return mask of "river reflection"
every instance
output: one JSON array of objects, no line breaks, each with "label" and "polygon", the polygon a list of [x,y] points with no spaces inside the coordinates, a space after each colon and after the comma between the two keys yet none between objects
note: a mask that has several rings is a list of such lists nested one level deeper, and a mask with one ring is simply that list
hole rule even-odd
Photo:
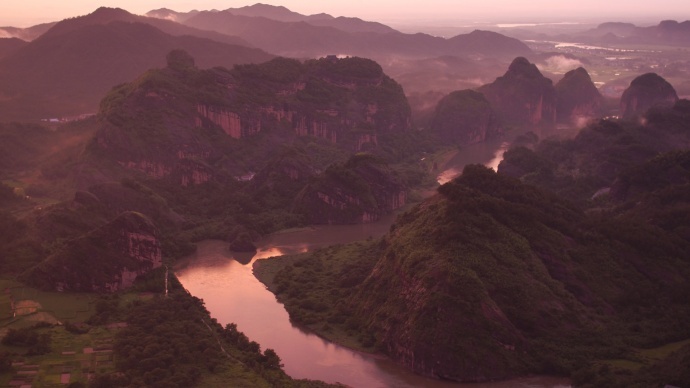
[{"label": "river reflection", "polygon": [[[414,374],[384,357],[361,353],[333,344],[292,324],[284,307],[266,287],[256,279],[252,271],[252,262],[276,256],[299,253],[331,245],[382,236],[389,230],[395,216],[390,214],[376,223],[360,225],[322,226],[271,235],[257,242],[258,252],[254,255],[235,255],[227,249],[228,244],[221,241],[205,241],[200,243],[196,253],[180,263],[175,272],[180,281],[191,294],[204,300],[206,307],[221,324],[233,323],[252,340],[258,342],[263,349],[273,348],[283,361],[285,371],[294,378],[317,379],[332,383],[338,382],[353,387],[432,387],[462,387],[485,388],[530,387],[569,387],[568,379],[539,376],[494,383],[478,384],[459,384],[429,379]],[[480,162],[496,168],[509,144],[502,141],[491,142],[465,148],[443,168],[448,180],[460,173],[465,164]]]},{"label": "river reflection", "polygon": [[[197,253],[190,257],[175,272],[185,287],[194,295],[203,299],[208,310],[223,325],[233,322],[252,340],[261,344],[262,349],[273,348],[283,360],[285,371],[294,378],[317,379],[333,383],[338,382],[354,387],[461,387],[466,385],[434,380],[415,375],[386,358],[356,352],[329,342],[292,324],[286,311],[271,292],[252,275],[251,264],[244,265],[234,259],[225,242],[209,240],[199,244]],[[259,250],[252,262],[285,253],[296,253],[319,246],[332,245],[331,241],[341,241],[347,227],[337,226],[274,235],[261,242]],[[568,387],[567,380],[540,376],[496,383],[467,385],[478,388],[537,387]],[[364,232],[354,226],[349,234],[368,233],[374,230],[383,234],[390,224],[389,219]],[[367,238],[370,233],[359,238]]]}]

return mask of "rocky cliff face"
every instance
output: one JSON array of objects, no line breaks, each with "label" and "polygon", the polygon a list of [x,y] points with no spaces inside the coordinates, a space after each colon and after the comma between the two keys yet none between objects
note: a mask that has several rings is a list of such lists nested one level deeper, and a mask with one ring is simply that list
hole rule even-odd
[{"label": "rocky cliff face", "polygon": [[387,166],[370,155],[364,154],[358,154],[349,159],[346,163],[332,165],[322,174],[315,178],[304,188],[295,201],[294,210],[305,215],[310,223],[317,224],[330,224],[365,223],[377,221],[382,215],[404,206],[407,200],[407,189]]},{"label": "rocky cliff face", "polygon": [[592,81],[587,71],[584,68],[580,67],[566,73],[564,76],[555,86],[557,97],[557,117],[559,121],[576,123],[593,118],[599,117],[601,113],[602,101],[602,97],[598,90]]},{"label": "rocky cliff face", "polygon": [[161,245],[158,230],[147,217],[135,212],[125,212],[109,223],[83,236],[68,242],[62,249],[22,276],[27,282],[40,288],[61,291],[100,292],[112,292],[128,288],[132,285],[137,276],[144,274],[162,265]]},{"label": "rocky cliff face", "polygon": [[470,90],[464,90],[451,93],[443,98],[438,104],[431,125],[431,129],[437,132],[443,140],[452,144],[467,145],[484,141],[499,134],[499,130],[494,112],[489,103],[481,93]]},{"label": "rocky cliff face", "polygon": [[620,106],[621,116],[624,118],[633,118],[642,115],[651,107],[671,107],[678,101],[678,97],[674,88],[663,78],[655,73],[646,73],[634,79],[621,97]]},{"label": "rocky cliff face", "polygon": [[[168,69],[150,71],[132,83],[116,88],[101,102],[101,127],[91,145],[91,154],[98,158],[107,155],[124,168],[139,171],[154,179],[170,179],[182,185],[191,185],[219,179],[221,175],[241,175],[243,167],[226,155],[246,148],[247,138],[258,137],[262,140],[252,140],[253,148],[261,141],[267,150],[271,143],[282,144],[296,137],[309,137],[329,143],[349,152],[379,147],[377,134],[404,131],[410,128],[410,109],[401,87],[386,75],[374,61],[358,58],[312,60],[305,63],[281,58],[259,65],[238,66],[231,70],[220,69],[198,70],[184,53],[169,57]],[[268,155],[255,155],[261,159]]]},{"label": "rocky cliff face", "polygon": [[541,124],[550,125],[556,121],[556,92],[551,80],[542,75],[536,66],[523,57],[517,57],[511,64],[507,72],[492,83],[483,86],[478,89],[486,98],[501,118],[509,123],[524,124]]}]

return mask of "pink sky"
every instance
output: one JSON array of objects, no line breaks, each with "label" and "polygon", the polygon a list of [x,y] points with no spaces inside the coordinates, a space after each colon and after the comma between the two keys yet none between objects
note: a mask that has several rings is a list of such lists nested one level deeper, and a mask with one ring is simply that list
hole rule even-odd
[{"label": "pink sky", "polygon": [[[624,21],[673,19],[684,20],[690,19],[690,7],[687,0],[629,0],[625,1],[615,0],[604,1],[598,0],[556,1],[535,0],[529,1],[501,0],[371,0],[366,2],[357,0],[332,0],[326,1],[302,0],[283,0],[279,1],[263,0],[265,4],[282,5],[296,12],[307,14],[324,12],[337,16],[351,16],[386,22],[395,21],[426,22],[437,18],[445,21],[478,21],[500,22],[523,21],[576,21],[587,19]],[[118,0],[69,0],[62,2],[50,0],[0,0],[0,26],[27,26],[90,13],[100,6],[118,7],[137,14],[143,14],[150,10],[164,7],[179,11],[235,8],[253,4],[257,1],[227,0]]]}]

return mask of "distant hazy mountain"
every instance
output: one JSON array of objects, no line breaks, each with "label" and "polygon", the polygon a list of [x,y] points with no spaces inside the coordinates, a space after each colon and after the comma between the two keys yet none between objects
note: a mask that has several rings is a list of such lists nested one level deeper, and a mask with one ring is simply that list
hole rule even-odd
[{"label": "distant hazy mountain", "polygon": [[135,15],[128,12],[122,9],[114,8],[101,7],[89,15],[68,19],[58,23],[46,33],[54,35],[63,33],[89,25],[98,24],[105,24],[115,21],[128,22],[132,23],[135,22],[149,24],[166,33],[175,36],[181,36],[186,35],[204,38],[214,40],[225,43],[249,46],[249,43],[237,37],[230,36],[205,29],[196,29],[173,21]]},{"label": "distant hazy mountain", "polygon": [[607,22],[601,24],[594,29],[588,31],[589,34],[600,36],[603,36],[607,34],[614,34],[620,37],[623,37],[633,35],[638,27],[631,23],[615,22]]},{"label": "distant hazy mountain", "polygon": [[[260,17],[283,22],[305,22],[316,26],[331,27],[348,32],[375,32],[384,33],[397,31],[392,28],[377,22],[364,21],[363,19],[348,17],[334,17],[328,14],[323,13],[311,15],[305,15],[294,12],[282,6],[275,6],[258,3],[253,5],[237,8],[229,8],[224,11],[237,16]],[[182,23],[200,13],[196,10],[185,13],[176,12],[168,9],[161,9],[148,12],[147,16],[171,20]]]},{"label": "distant hazy mountain", "polygon": [[211,30],[230,35],[240,36],[255,46],[276,54],[297,57],[309,57],[317,55],[321,56],[332,53],[338,53],[351,49],[350,34],[333,28],[313,26],[304,22],[283,22],[261,17],[252,17],[235,15],[228,11],[217,12],[203,11],[188,19],[184,23],[195,28]]},{"label": "distant hazy mountain", "polygon": [[[268,60],[273,56],[260,50],[187,35],[183,36],[174,36],[151,25],[138,22],[139,18],[124,11],[101,8],[92,14],[62,21],[39,38],[19,49],[0,61],[0,88],[3,92],[3,100],[0,104],[1,120],[14,119],[33,119],[45,117],[95,112],[102,96],[115,85],[128,81],[150,68],[163,66],[166,53],[173,49],[185,49],[197,58],[197,62],[201,67],[224,66],[229,67],[241,63],[256,63]],[[192,30],[188,27],[164,20],[152,19],[170,29],[179,27],[178,31]]]},{"label": "distant hazy mountain", "polygon": [[617,37],[626,42],[635,43],[651,43],[669,45],[690,45],[690,21],[685,21],[681,23],[674,20],[666,20],[660,22],[657,26],[645,27],[632,27],[625,24],[621,25],[616,24],[617,28],[613,29],[610,23],[604,24],[599,26],[595,31],[613,34]]},{"label": "distant hazy mountain", "polygon": [[592,29],[570,36],[559,36],[558,40],[574,41],[597,44],[614,43],[647,44],[690,46],[690,21],[678,22],[674,20],[665,20],[654,26],[644,27],[640,27],[630,23],[612,22],[603,23]]},{"label": "distant hazy mountain", "polygon": [[337,18],[324,14],[307,16],[292,12],[285,8],[257,4],[253,6],[221,11],[194,11],[194,15],[182,14],[167,10],[152,11],[147,15],[177,20],[195,28],[213,30],[224,34],[238,36],[258,47],[275,54],[296,57],[309,57],[339,54],[368,57],[381,60],[393,55],[419,58],[446,55],[475,55],[506,58],[530,54],[531,50],[519,40],[506,37],[497,33],[478,31],[446,39],[425,34],[405,34],[378,23],[369,22],[354,18]]},{"label": "distant hazy mountain", "polygon": [[514,56],[527,54],[531,52],[528,47],[518,40],[495,32],[489,31],[475,30],[467,34],[460,34],[447,40],[448,44],[454,49],[463,52],[491,54],[491,52],[495,52],[500,56],[507,55]]},{"label": "distant hazy mountain", "polygon": [[[263,17],[279,21],[292,22],[304,21],[310,18],[310,16],[305,15],[294,12],[283,6],[275,6],[259,3],[253,5],[236,8],[230,8],[225,10],[239,16]],[[320,15],[314,15],[315,19]],[[331,15],[321,14],[328,17]]]},{"label": "distant hazy mountain", "polygon": [[0,38],[6,37],[11,37],[18,38],[22,40],[29,41],[33,40],[44,33],[51,28],[57,23],[55,22],[38,25],[26,28],[8,27],[0,27]]},{"label": "distant hazy mountain", "polygon": [[641,27],[631,23],[617,22],[608,22],[600,24],[594,28],[575,30],[567,32],[552,30],[547,32],[541,29],[502,29],[507,35],[524,40],[534,40],[568,42],[577,42],[595,45],[618,44],[645,44],[690,47],[690,21],[679,22],[674,20],[665,20],[654,26]]}]

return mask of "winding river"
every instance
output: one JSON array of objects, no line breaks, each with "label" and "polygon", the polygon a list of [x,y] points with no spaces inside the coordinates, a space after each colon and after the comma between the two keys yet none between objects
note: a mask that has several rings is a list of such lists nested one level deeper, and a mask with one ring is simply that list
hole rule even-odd
[{"label": "winding river", "polygon": [[[461,387],[466,385],[429,379],[413,374],[385,357],[360,353],[329,342],[292,324],[284,307],[266,287],[256,279],[252,272],[252,265],[255,261],[281,255],[298,253],[330,245],[360,240],[385,234],[394,220],[394,216],[390,215],[375,223],[362,225],[322,226],[268,236],[257,243],[258,251],[253,257],[234,257],[223,241],[205,241],[199,244],[196,253],[180,263],[175,272],[182,284],[194,295],[204,300],[206,307],[222,325],[233,322],[252,340],[261,344],[262,349],[273,348],[283,361],[285,371],[294,378],[317,379],[332,383],[338,382],[353,387]],[[509,144],[500,141],[485,143],[465,148],[448,162],[438,179],[442,184],[460,172],[465,164],[479,162],[495,168]],[[536,376],[501,382],[469,385],[478,388],[501,387],[570,387],[567,379]]]}]

